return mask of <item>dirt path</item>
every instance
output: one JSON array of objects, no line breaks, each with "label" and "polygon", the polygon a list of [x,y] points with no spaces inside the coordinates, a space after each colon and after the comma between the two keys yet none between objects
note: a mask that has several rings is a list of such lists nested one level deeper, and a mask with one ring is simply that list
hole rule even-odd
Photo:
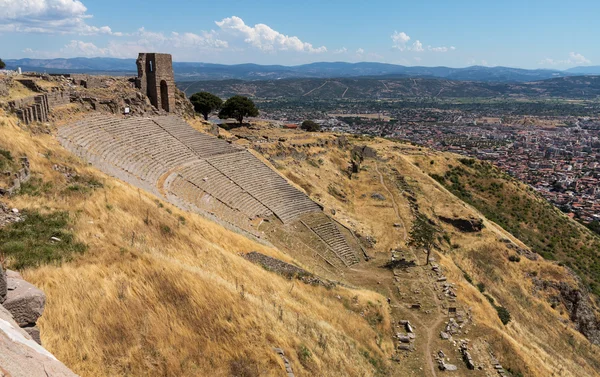
[{"label": "dirt path", "polygon": [[381,185],[382,185],[388,194],[391,199],[396,216],[400,223],[401,223],[404,235],[404,241],[406,242],[408,238],[408,235],[405,224],[401,217],[399,212],[397,203],[396,202],[393,194],[389,189],[385,183],[384,180],[382,173],[379,171],[377,162],[376,164],[375,162],[375,169],[379,176]]},{"label": "dirt path", "polygon": [[311,90],[310,91],[305,93],[305,94],[302,95],[305,96],[306,96],[315,91],[322,88],[323,87],[328,83],[329,83],[329,80],[326,81],[320,86]]},{"label": "dirt path", "polygon": [[[432,355],[432,342],[435,336],[437,336],[437,330],[445,318],[443,314],[439,309],[441,304],[433,288],[435,284],[427,276],[427,267],[421,267],[425,269],[425,279],[428,283],[428,285],[437,308],[437,313],[434,319],[434,322],[426,325],[423,321],[413,316],[414,321],[420,328],[426,330],[426,341],[425,348],[423,352],[432,376],[437,377],[436,368]],[[385,183],[383,175],[378,168],[377,162],[375,165],[375,169],[379,176],[381,184],[388,193],[391,199],[398,221],[400,221],[402,225],[404,233],[404,240],[406,241],[408,237],[405,225],[401,217],[393,194]],[[396,305],[402,305],[394,298]],[[416,261],[418,258],[413,254]],[[394,297],[392,294],[387,297]]]}]

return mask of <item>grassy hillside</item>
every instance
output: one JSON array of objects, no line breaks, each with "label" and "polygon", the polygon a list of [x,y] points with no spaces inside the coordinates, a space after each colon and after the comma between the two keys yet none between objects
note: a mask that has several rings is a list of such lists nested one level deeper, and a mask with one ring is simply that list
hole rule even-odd
[{"label": "grassy hillside", "polygon": [[578,273],[591,291],[600,297],[600,238],[577,223],[569,219],[555,207],[539,196],[530,188],[514,180],[489,164],[471,159],[460,158],[442,167],[432,166],[423,160],[423,166],[430,170],[433,177],[461,199],[477,208],[488,218],[510,232],[546,259],[559,261]]},{"label": "grassy hillside", "polygon": [[[269,136],[256,143],[240,139],[323,206],[326,212],[358,236],[372,259],[347,269],[331,268],[318,260],[299,234],[282,227],[281,237],[272,236],[274,246],[257,243],[192,213],[182,211],[145,192],[107,176],[62,149],[50,133],[31,133],[17,127],[14,118],[0,113],[0,148],[15,157],[29,155],[34,178],[15,196],[2,200],[26,213],[26,222],[2,228],[0,236],[6,266],[21,269],[26,278],[47,292],[48,306],[39,323],[46,348],[82,376],[126,376],[149,375],[182,376],[283,376],[284,364],[272,347],[283,348],[297,376],[441,376],[433,355],[441,349],[458,369],[454,376],[482,377],[496,374],[491,354],[514,376],[599,376],[600,349],[585,338],[569,320],[569,310],[551,284],[561,282],[576,287],[578,281],[564,268],[546,259],[510,261],[515,252],[504,240],[525,248],[523,232],[520,240],[497,224],[482,201],[480,211],[461,201],[461,191],[449,192],[428,174],[444,175],[461,164],[456,157],[382,139],[351,137],[348,148],[314,146],[314,138],[334,139],[335,135],[305,133],[257,126],[245,131]],[[344,283],[332,289],[291,281],[246,261],[240,254],[256,250]],[[457,297],[444,296],[443,283],[425,262],[425,249],[412,246],[411,234],[416,218],[424,215],[435,227],[434,256]],[[479,369],[468,370],[456,345],[439,337],[448,322],[449,307],[455,307],[468,318],[453,340],[469,339],[469,348]],[[398,321],[408,319],[414,325],[416,337],[412,352],[396,351],[395,334],[404,330]],[[356,174],[348,175],[352,147],[368,145],[376,151],[378,158],[365,158]],[[441,221],[441,217],[482,219],[485,228],[469,234]],[[391,270],[381,267],[389,261],[391,251],[415,263],[410,267]],[[55,125],[86,114],[55,111]],[[514,195],[523,202],[533,194],[515,188]],[[472,164],[461,168],[475,176],[478,168]],[[510,313],[510,322],[502,323],[501,311]],[[531,199],[532,210],[544,211],[537,201]],[[417,301],[421,310],[408,308]]]},{"label": "grassy hillside", "polygon": [[[191,213],[185,213],[147,194],[96,171],[64,151],[50,134],[32,135],[18,128],[13,118],[2,117],[0,147],[16,156],[29,155],[34,178],[20,194],[7,200],[9,206],[21,209],[38,232],[29,232],[25,240],[18,224],[2,229],[3,244],[7,267],[21,269],[25,277],[45,291],[49,300],[40,324],[44,345],[73,370],[84,376],[149,375],[194,376],[202,375],[225,376],[282,375],[284,363],[271,347],[282,347],[299,375],[375,375],[392,343],[380,335],[390,331],[389,315],[382,305],[386,299],[376,293],[358,289],[336,288],[330,290],[290,281],[250,263],[239,255],[255,250],[288,261],[290,257],[273,248],[258,244]],[[57,221],[39,223],[39,216]],[[36,245],[44,247],[45,253],[38,255]],[[51,241],[48,236],[56,236],[61,241]],[[87,185],[92,180],[101,185]]]}]

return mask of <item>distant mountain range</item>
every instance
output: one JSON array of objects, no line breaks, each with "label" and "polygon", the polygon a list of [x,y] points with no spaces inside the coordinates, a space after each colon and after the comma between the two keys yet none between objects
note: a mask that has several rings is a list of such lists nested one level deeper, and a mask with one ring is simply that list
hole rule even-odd
[{"label": "distant mountain range", "polygon": [[363,100],[415,98],[527,98],[534,99],[553,98],[576,99],[600,99],[600,76],[573,76],[526,82],[492,82],[449,80],[440,78],[371,76],[373,77],[324,78],[298,78],[274,80],[206,80],[186,82],[178,82],[177,86],[188,95],[201,91],[207,91],[226,99],[236,94],[259,98],[309,100],[329,100],[340,99]]},{"label": "distant mountain range", "polygon": [[[229,79],[252,80],[272,80],[290,78],[345,78],[366,76],[397,77],[443,78],[447,80],[497,82],[524,82],[579,75],[600,75],[600,66],[576,67],[564,71],[545,69],[532,70],[506,67],[492,67],[474,66],[463,68],[406,66],[382,63],[365,62],[361,63],[331,62],[321,62],[295,66],[245,64],[230,65],[203,63],[173,62],[176,81],[192,81]],[[62,58],[60,59],[6,59],[7,69],[14,69],[20,67],[25,71],[34,71],[52,73],[79,73],[125,75],[134,75],[136,71],[135,59],[97,58]]]}]

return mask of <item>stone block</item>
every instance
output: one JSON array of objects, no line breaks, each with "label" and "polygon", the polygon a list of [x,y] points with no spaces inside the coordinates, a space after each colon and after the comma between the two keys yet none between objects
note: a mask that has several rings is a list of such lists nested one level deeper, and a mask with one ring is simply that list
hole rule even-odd
[{"label": "stone block", "polygon": [[1,365],[0,375],[4,375],[12,377],[78,377],[59,361],[49,352],[33,340],[29,334],[18,326],[8,311],[0,305],[0,367]]},{"label": "stone block", "polygon": [[26,332],[26,333],[30,335],[31,338],[39,344],[41,345],[41,341],[40,332],[39,328],[37,326],[33,326],[31,327],[26,327],[22,329]]},{"label": "stone block", "polygon": [[22,327],[35,324],[38,319],[42,314],[45,306],[46,300],[45,294],[41,290],[29,283],[21,279],[12,277],[7,277],[7,284],[8,287],[6,300],[4,301],[3,305],[13,316],[16,322]]},{"label": "stone block", "polygon": [[0,304],[4,302],[6,298],[7,290],[7,282],[6,273],[0,264]]}]

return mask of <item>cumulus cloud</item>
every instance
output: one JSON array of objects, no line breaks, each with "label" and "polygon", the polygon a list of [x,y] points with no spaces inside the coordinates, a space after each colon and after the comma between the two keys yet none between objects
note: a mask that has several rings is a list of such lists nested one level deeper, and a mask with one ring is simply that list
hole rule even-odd
[{"label": "cumulus cloud", "polygon": [[416,40],[413,44],[411,48],[409,48],[409,50],[417,52],[421,52],[425,50],[424,49],[422,43],[418,40]]},{"label": "cumulus cloud", "polygon": [[559,65],[588,65],[592,63],[592,62],[580,53],[570,52],[568,59],[558,59],[546,58],[540,61],[539,64],[542,65],[556,66]]},{"label": "cumulus cloud", "polygon": [[358,48],[356,51],[356,54],[359,55],[363,55],[365,52],[366,51],[362,48]]},{"label": "cumulus cloud", "polygon": [[399,49],[400,51],[404,51],[406,49],[406,45],[410,39],[410,37],[404,32],[400,32],[394,31],[394,32],[391,36],[391,38],[393,42],[393,47]]},{"label": "cumulus cloud", "polygon": [[[395,32],[390,36],[392,40],[392,47],[401,51],[406,51],[421,52],[426,51],[421,41],[417,40],[410,45],[409,44],[411,37],[404,32],[393,31]],[[452,51],[456,49],[454,46],[446,47],[445,46],[437,47],[428,46],[426,50],[433,52],[445,52]]]},{"label": "cumulus cloud", "polygon": [[346,51],[348,51],[346,47],[342,47],[342,48],[334,50],[333,53],[336,54],[344,54],[348,52]]},{"label": "cumulus cloud", "polygon": [[236,16],[232,16],[215,22],[218,27],[224,32],[244,38],[244,41],[254,47],[264,51],[290,51],[314,53],[322,53],[327,51],[326,46],[316,47],[309,43],[301,41],[298,37],[285,35],[264,24],[257,24],[253,26],[246,25],[242,19]]},{"label": "cumulus cloud", "polygon": [[106,26],[99,27],[86,24],[86,20],[93,17],[87,13],[87,9],[81,1],[75,0],[0,0],[0,31],[7,32],[46,33],[58,33],[65,34],[72,33],[84,35],[106,34],[116,36],[122,36],[123,34],[119,32],[113,32],[110,27]]}]

